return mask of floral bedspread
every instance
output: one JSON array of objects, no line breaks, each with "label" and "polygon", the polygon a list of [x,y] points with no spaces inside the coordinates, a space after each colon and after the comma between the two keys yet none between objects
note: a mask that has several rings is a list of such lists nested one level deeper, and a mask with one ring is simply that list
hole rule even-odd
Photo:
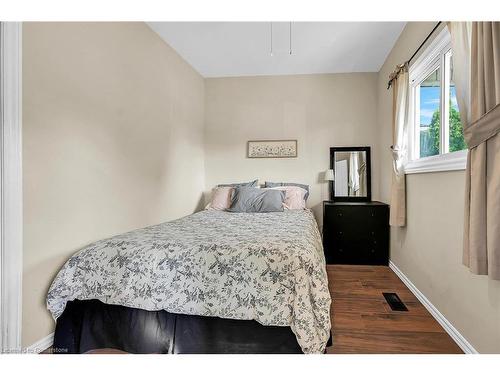
[{"label": "floral bedspread", "polygon": [[258,321],[263,325],[290,326],[304,353],[322,353],[330,334],[330,295],[320,235],[312,212],[308,210],[294,210],[272,213],[232,213],[221,211],[206,210],[177,220],[136,230],[91,244],[72,256],[61,269],[51,285],[47,298],[47,305],[55,320],[63,313],[67,301],[74,300],[98,299],[105,303],[144,309],[149,311],[160,310],[176,313]]}]

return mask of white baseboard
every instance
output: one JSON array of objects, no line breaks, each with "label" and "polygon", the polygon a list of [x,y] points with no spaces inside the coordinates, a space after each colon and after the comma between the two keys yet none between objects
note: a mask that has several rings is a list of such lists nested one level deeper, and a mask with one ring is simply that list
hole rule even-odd
[{"label": "white baseboard", "polygon": [[52,333],[47,336],[39,340],[33,344],[28,347],[24,349],[24,352],[30,354],[38,354],[42,352],[52,346],[54,337],[54,333]]},{"label": "white baseboard", "polygon": [[391,260],[388,265],[394,272],[424,306],[429,312],[443,328],[462,350],[465,354],[478,354],[478,352],[460,333],[445,317],[427,298],[423,293],[419,291],[415,285],[408,278]]}]

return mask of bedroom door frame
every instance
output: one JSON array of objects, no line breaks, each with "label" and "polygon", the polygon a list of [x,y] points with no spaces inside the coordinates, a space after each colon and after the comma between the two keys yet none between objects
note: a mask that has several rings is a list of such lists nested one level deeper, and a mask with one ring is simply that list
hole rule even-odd
[{"label": "bedroom door frame", "polygon": [[0,345],[0,352],[21,352],[22,294],[22,273],[23,269],[22,258],[23,253],[22,240],[22,95],[22,24],[18,22],[0,22],[0,217]]}]

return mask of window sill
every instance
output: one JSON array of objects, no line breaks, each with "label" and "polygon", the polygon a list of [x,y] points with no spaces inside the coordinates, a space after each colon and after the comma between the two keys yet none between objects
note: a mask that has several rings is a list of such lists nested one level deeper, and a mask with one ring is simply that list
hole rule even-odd
[{"label": "window sill", "polygon": [[405,167],[405,174],[413,174],[422,173],[439,172],[461,170],[466,170],[467,150],[464,150],[451,153],[433,156],[415,160],[408,162]]}]

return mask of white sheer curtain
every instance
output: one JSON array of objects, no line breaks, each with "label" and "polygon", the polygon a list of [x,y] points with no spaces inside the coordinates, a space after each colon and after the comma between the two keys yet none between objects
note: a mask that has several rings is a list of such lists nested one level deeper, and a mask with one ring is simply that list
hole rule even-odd
[{"label": "white sheer curtain", "polygon": [[448,22],[448,28],[451,34],[453,58],[453,67],[455,71],[454,78],[456,88],[457,100],[460,112],[461,121],[464,128],[470,123],[470,86],[471,40],[472,22]]},{"label": "white sheer curtain", "polygon": [[393,171],[391,191],[390,214],[390,225],[401,227],[406,225],[406,190],[404,166],[407,159],[408,123],[409,85],[408,64],[401,65],[403,66],[398,66],[396,76],[392,81],[393,91],[393,144],[392,148],[393,162]]}]

